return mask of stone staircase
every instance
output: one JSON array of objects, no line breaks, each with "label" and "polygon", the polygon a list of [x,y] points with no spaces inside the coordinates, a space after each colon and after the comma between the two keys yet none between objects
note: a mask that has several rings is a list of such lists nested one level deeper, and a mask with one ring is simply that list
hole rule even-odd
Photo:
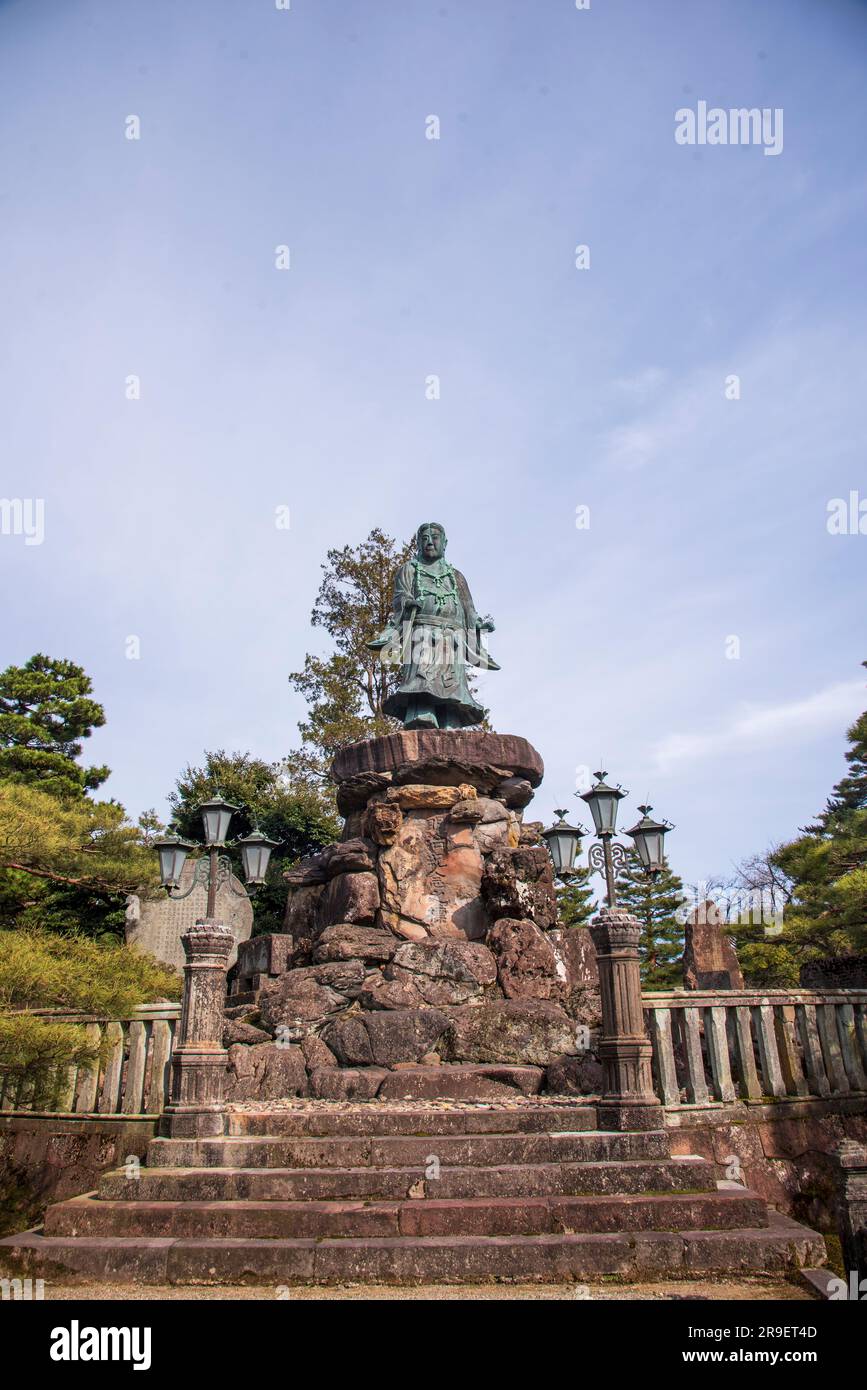
[{"label": "stone staircase", "polygon": [[755,1193],[731,1183],[717,1183],[712,1165],[697,1157],[672,1158],[666,1131],[619,1133],[597,1131],[593,1106],[528,1102],[516,1107],[414,1108],[375,1103],[229,1112],[225,1137],[152,1140],[144,1168],[105,1173],[97,1192],[50,1207],[43,1229],[0,1240],[0,1265],[5,1271],[143,1284],[415,1284],[507,1281],[564,1283],[614,1277],[626,1282],[754,1273],[777,1274],[825,1261],[822,1237],[769,1209]]}]

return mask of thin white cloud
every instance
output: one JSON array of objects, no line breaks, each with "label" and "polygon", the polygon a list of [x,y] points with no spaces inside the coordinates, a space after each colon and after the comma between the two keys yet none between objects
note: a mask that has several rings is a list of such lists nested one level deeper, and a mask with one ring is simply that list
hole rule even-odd
[{"label": "thin white cloud", "polygon": [[652,762],[659,773],[667,774],[676,765],[704,760],[746,748],[799,740],[805,741],[830,731],[839,730],[859,714],[865,705],[864,682],[858,680],[833,684],[801,700],[768,706],[743,706],[714,730],[697,733],[673,733],[661,740],[652,751]]}]

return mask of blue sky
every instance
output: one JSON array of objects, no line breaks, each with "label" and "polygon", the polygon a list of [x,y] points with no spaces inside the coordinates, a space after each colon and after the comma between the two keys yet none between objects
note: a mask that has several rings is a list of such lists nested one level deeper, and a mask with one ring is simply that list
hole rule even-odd
[{"label": "blue sky", "polygon": [[[114,769],[106,789],[135,813],[164,801],[182,765],[221,745],[276,759],[294,745],[302,706],[285,679],[322,640],[308,625],[326,549],[362,539],[374,524],[404,538],[424,519],[441,519],[478,604],[498,622],[490,647],[503,669],[483,678],[495,728],[528,736],[548,768],[533,809],[544,820],[575,791],[576,768],[604,766],[634,794],[622,809],[626,825],[642,797],[675,822],[669,859],[687,880],[715,873],[808,822],[843,769],[844,728],[864,706],[866,534],[829,535],[828,501],[867,489],[867,327],[864,315],[867,203],[867,5],[848,0],[708,3],[546,0],[401,1],[317,0],[124,4],[0,3],[0,277],[4,307],[0,367],[4,497],[45,499],[44,543],[0,534],[4,666],[40,650],[83,663],[109,716],[85,752]],[[784,148],[775,158],[756,146],[681,146],[674,139],[676,110],[708,105],[783,109]],[[275,269],[276,246],[290,246],[291,269]],[[125,399],[128,375],[140,376],[141,400]],[[575,269],[576,245],[590,246],[590,268]],[[440,400],[425,399],[428,375],[440,376]],[[125,138],[127,116],[139,116],[141,139]],[[428,116],[440,118],[440,140],[424,138]],[[275,527],[277,507],[291,508],[290,530]],[[740,377],[740,400],[725,398],[729,375]],[[576,529],[576,507],[590,507],[590,528]]]}]

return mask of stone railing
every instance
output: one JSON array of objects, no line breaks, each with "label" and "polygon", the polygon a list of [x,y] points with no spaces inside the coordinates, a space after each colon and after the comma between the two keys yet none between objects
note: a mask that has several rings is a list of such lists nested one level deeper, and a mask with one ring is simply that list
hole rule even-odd
[{"label": "stone railing", "polygon": [[[83,1026],[88,1043],[102,1052],[98,1061],[59,1068],[49,1085],[53,1093],[47,1108],[52,1114],[154,1116],[161,1114],[169,1097],[171,1061],[181,1013],[180,1004],[163,1003],[140,1006],[128,1019],[108,1020],[91,1015],[36,1009],[32,1014],[54,1023],[68,1022]],[[0,1114],[34,1111],[34,1083],[26,1078],[0,1074]]]},{"label": "stone railing", "polygon": [[645,1019],[653,1045],[653,1072],[656,1092],[665,1106],[692,1105],[814,1096],[824,1098],[867,1092],[867,990],[675,991],[643,994]]}]

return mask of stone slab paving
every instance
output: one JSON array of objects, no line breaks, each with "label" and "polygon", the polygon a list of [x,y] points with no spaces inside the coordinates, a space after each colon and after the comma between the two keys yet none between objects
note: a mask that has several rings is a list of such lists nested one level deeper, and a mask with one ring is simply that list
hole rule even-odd
[{"label": "stone slab paving", "polygon": [[[798,1284],[757,1279],[753,1280],[628,1285],[592,1284],[586,1286],[587,1297],[578,1299],[573,1287],[558,1285],[498,1285],[395,1287],[370,1286],[296,1287],[291,1288],[291,1301],[583,1301],[794,1301],[813,1301],[810,1293]],[[48,1283],[45,1290],[45,1300],[100,1301],[279,1301],[273,1287],[222,1286],[206,1287],[63,1284]]]}]

